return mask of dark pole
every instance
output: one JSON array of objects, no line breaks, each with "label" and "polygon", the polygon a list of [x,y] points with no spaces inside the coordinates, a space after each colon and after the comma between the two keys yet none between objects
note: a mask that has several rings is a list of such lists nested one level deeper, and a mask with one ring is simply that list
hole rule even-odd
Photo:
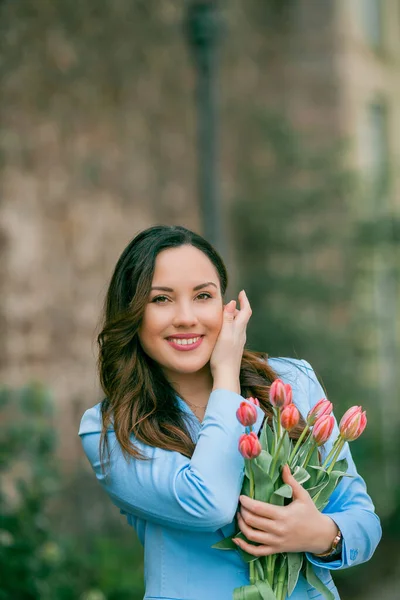
[{"label": "dark pole", "polygon": [[198,184],[203,230],[205,236],[221,253],[225,255],[225,240],[218,180],[217,120],[217,109],[216,76],[218,41],[221,27],[217,4],[217,0],[187,0],[187,11],[186,26],[189,43],[197,72],[197,83],[196,96],[198,116]]}]

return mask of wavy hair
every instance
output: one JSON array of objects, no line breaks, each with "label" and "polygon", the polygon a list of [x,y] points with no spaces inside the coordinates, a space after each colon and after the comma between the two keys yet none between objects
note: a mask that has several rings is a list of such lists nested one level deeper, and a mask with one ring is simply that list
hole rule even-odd
[{"label": "wavy hair", "polygon": [[[137,447],[133,440],[155,447],[178,452],[188,457],[192,456],[195,446],[189,432],[187,419],[189,415],[180,408],[175,390],[165,376],[160,366],[143,351],[138,335],[150,292],[157,255],[164,250],[185,245],[194,246],[207,256],[217,271],[223,297],[228,283],[227,272],[223,260],[209,242],[199,235],[181,226],[153,226],[139,233],[128,245],[118,260],[106,295],[102,330],[98,336],[99,352],[98,366],[101,384],[106,397],[101,404],[102,426],[100,441],[100,455],[102,464],[105,452],[109,452],[107,430],[113,427],[118,442],[126,458],[147,459]],[[240,373],[241,395],[257,397],[267,418],[272,417],[272,408],[269,402],[269,389],[272,382],[277,376],[267,362],[266,354],[244,350]],[[293,439],[298,439],[305,422],[301,422],[290,434]]]}]

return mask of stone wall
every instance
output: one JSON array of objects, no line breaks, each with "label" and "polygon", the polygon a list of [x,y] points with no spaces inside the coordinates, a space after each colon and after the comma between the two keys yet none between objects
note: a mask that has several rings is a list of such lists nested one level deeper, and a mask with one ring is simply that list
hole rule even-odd
[{"label": "stone wall", "polygon": [[[2,194],[0,204],[1,242],[1,381],[16,386],[37,378],[51,387],[60,416],[61,450],[67,462],[81,453],[75,435],[83,408],[93,405],[101,397],[96,375],[96,328],[108,280],[119,254],[137,231],[153,223],[179,223],[199,230],[200,218],[196,195],[196,167],[195,76],[183,31],[184,5],[171,0],[101,3],[92,0],[74,8],[65,0],[31,2],[23,0],[1,6],[2,64],[2,130],[0,138]],[[222,8],[226,31],[222,34],[219,94],[221,113],[221,187],[226,211],[237,190],[238,175],[256,134],[250,125],[252,112],[267,107],[285,113],[300,127],[323,137],[335,131],[338,111],[333,55],[334,29],[330,3],[296,2],[296,11],[270,11],[259,1],[234,0]],[[263,148],[249,154],[263,169]]]}]

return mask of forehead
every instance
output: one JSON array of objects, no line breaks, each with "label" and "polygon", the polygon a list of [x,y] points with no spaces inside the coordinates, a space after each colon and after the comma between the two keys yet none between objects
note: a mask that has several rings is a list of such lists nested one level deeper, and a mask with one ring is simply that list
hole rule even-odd
[{"label": "forehead", "polygon": [[155,268],[153,278],[153,285],[160,284],[168,284],[182,285],[180,284],[194,285],[208,281],[212,281],[219,286],[219,279],[217,271],[210,259],[201,251],[192,246],[187,245],[176,248],[170,248],[159,253],[156,259]]}]

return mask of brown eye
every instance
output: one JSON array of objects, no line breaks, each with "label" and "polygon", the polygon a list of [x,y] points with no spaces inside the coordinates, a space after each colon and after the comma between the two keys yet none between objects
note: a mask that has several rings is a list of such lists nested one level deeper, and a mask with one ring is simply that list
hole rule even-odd
[{"label": "brown eye", "polygon": [[202,299],[200,300],[208,299],[212,297],[210,293],[206,292],[203,292],[197,296],[197,299]]},{"label": "brown eye", "polygon": [[169,299],[165,296],[158,296],[154,298],[153,298],[151,302],[153,303],[157,303],[162,304],[168,302]]}]

